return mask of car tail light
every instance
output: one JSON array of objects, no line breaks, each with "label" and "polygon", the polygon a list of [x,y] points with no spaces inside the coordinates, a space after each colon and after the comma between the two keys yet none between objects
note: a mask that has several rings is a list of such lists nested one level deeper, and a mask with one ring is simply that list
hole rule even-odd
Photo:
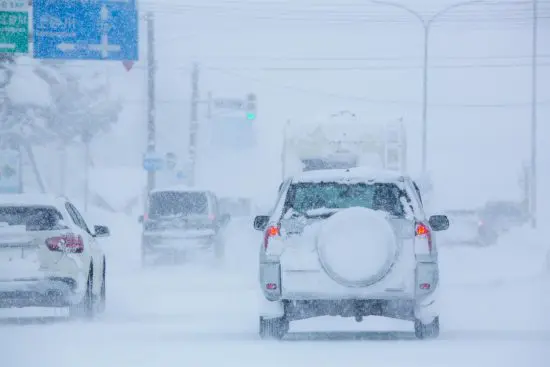
[{"label": "car tail light", "polygon": [[264,249],[267,249],[268,247],[270,237],[271,238],[280,235],[280,230],[278,226],[268,226],[266,230],[264,236]]},{"label": "car tail light", "polygon": [[46,244],[49,250],[54,251],[60,252],[77,253],[82,253],[84,249],[84,243],[82,238],[80,235],[70,234],[58,236],[46,239]]},{"label": "car tail light", "polygon": [[210,221],[214,221],[216,219],[215,215],[210,214],[208,217]]},{"label": "car tail light", "polygon": [[432,239],[431,232],[429,228],[429,227],[422,223],[417,223],[416,225],[415,236],[416,234],[416,239],[420,241],[417,242],[422,242],[426,243],[428,251],[428,252],[432,253]]}]

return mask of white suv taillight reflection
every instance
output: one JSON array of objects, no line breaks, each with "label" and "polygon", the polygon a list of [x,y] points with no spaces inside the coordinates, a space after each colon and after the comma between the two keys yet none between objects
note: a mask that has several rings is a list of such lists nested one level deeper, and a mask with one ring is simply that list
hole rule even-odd
[{"label": "white suv taillight reflection", "polygon": [[267,250],[269,245],[269,242],[270,238],[281,235],[280,234],[280,230],[278,226],[269,226],[266,230],[264,236],[264,250]]},{"label": "white suv taillight reflection", "polygon": [[428,226],[422,223],[417,223],[415,230],[415,245],[417,253],[425,253],[430,254],[432,251],[432,239],[431,232]]}]

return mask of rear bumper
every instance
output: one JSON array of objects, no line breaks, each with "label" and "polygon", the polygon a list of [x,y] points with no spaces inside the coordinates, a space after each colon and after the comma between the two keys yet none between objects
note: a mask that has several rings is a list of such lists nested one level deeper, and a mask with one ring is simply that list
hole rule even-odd
[{"label": "rear bumper", "polygon": [[75,279],[64,277],[48,277],[46,278],[30,278],[0,281],[0,308],[23,307],[65,307],[76,303],[82,298],[82,285]]},{"label": "rear bumper", "polygon": [[306,271],[296,272],[290,277],[282,271],[279,263],[262,263],[260,270],[260,282],[264,298],[261,304],[260,314],[266,318],[282,317],[281,312],[290,320],[297,320],[321,316],[341,316],[345,317],[380,316],[406,320],[413,320],[418,319],[428,325],[439,313],[437,299],[439,291],[439,271],[437,263],[426,263],[418,262],[414,271],[414,276],[409,276],[412,286],[390,287],[394,282],[387,284],[381,283],[367,289],[343,287],[335,284],[321,283],[319,274],[310,279],[311,274]]},{"label": "rear bumper", "polygon": [[216,239],[216,233],[211,230],[206,230],[202,231],[195,231],[191,233],[184,233],[186,232],[172,234],[158,233],[151,232],[143,234],[142,241],[142,249],[144,253],[155,253],[185,251],[210,247]]}]

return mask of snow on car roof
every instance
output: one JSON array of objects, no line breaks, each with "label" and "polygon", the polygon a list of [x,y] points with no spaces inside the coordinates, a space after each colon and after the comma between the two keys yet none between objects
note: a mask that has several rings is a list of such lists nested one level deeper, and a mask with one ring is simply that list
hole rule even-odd
[{"label": "snow on car roof", "polygon": [[49,206],[58,207],[62,203],[62,199],[53,195],[49,194],[31,193],[25,193],[21,194],[0,194],[0,206]]},{"label": "snow on car roof", "polygon": [[404,176],[399,172],[387,170],[376,170],[366,167],[355,167],[348,169],[340,169],[318,170],[304,172],[295,176],[292,182],[327,182],[350,181],[363,182],[370,181],[391,183],[402,181]]},{"label": "snow on car roof", "polygon": [[175,186],[171,186],[153,189],[151,192],[152,193],[164,192],[168,191],[177,192],[206,192],[211,191],[203,188],[199,188],[191,187],[183,185],[173,185]]}]

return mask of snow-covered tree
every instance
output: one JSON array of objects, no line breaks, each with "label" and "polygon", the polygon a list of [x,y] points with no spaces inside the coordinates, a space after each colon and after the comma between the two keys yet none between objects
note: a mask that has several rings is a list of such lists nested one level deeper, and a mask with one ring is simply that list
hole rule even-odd
[{"label": "snow-covered tree", "polygon": [[48,124],[49,130],[56,134],[62,141],[67,142],[83,141],[92,138],[102,132],[106,132],[117,121],[122,105],[119,101],[111,97],[108,82],[98,73],[85,74],[80,70],[75,70],[63,65],[52,65],[36,68],[35,73],[48,82],[52,99]]},{"label": "snow-covered tree", "polygon": [[[43,147],[48,153],[49,160],[53,157],[48,152],[60,151],[65,156],[67,148],[74,143],[85,143],[87,154],[90,141],[97,135],[107,131],[117,121],[122,104],[111,96],[108,80],[100,74],[91,72],[77,64],[54,61],[41,61],[26,57],[8,58],[0,59],[0,144],[23,147],[27,152],[37,179],[41,181],[37,164],[34,159],[32,147]],[[92,162],[88,157],[86,167]],[[64,172],[59,173],[63,178]],[[61,169],[65,170],[63,163]]]}]

